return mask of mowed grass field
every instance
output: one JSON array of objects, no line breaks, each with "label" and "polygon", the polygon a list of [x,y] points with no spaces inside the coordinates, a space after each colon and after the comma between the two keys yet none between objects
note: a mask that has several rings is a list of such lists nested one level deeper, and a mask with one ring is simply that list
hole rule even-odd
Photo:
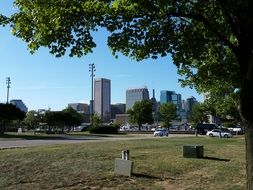
[{"label": "mowed grass field", "polygon": [[[59,145],[24,148],[6,149],[0,150],[0,189],[30,190],[45,189],[62,189],[66,190],[95,189],[137,190],[142,189],[158,190],[162,189],[175,190],[239,190],[244,189],[245,179],[245,156],[244,137],[240,136],[229,139],[210,138],[201,136],[197,137],[160,138],[140,140],[132,140],[101,142],[88,142],[79,144]],[[114,174],[114,164],[115,158],[121,158],[121,150],[130,149],[130,159],[134,162],[133,173],[132,177],[127,177]],[[204,145],[204,159],[187,158],[183,158],[182,153],[182,145]]]}]

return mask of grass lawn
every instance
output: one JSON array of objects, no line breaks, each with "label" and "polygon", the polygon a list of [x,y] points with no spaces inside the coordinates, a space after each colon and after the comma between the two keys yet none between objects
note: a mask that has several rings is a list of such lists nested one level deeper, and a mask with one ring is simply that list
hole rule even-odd
[{"label": "grass lawn", "polygon": [[[120,190],[145,189],[156,190],[154,189],[183,190],[239,190],[244,189],[245,177],[245,158],[244,137],[236,137],[229,139],[225,139],[202,137],[184,137],[182,138],[158,138],[142,140],[99,142],[89,142],[77,144],[8,149],[0,150],[0,189],[30,190],[49,189],[63,189],[67,190],[94,189],[116,189]],[[134,163],[133,173],[132,177],[119,176],[114,174],[114,160],[121,157],[121,151],[129,148],[131,159]],[[182,145],[187,145],[189,144],[199,144],[204,145],[204,149],[205,159],[182,158]]]}]

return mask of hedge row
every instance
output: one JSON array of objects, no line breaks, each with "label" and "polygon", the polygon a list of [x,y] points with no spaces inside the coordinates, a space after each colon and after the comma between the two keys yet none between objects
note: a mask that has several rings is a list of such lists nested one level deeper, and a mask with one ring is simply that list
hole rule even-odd
[{"label": "hedge row", "polygon": [[118,128],[114,126],[102,126],[100,127],[91,127],[89,130],[90,133],[103,134],[117,134],[118,132]]}]

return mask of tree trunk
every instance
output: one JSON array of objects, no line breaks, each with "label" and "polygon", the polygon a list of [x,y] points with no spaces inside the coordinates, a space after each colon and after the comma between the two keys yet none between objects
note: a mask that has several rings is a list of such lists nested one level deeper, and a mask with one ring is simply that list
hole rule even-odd
[{"label": "tree trunk", "polygon": [[253,76],[253,72],[249,72],[244,79],[242,85],[240,97],[240,113],[243,125],[245,132],[245,143],[246,149],[245,147],[246,155],[246,189],[249,190],[253,190],[253,109],[252,111],[253,103],[253,79],[252,81]]},{"label": "tree trunk", "polygon": [[4,134],[4,128],[1,124],[0,127],[0,136]]},{"label": "tree trunk", "polygon": [[253,122],[247,121],[243,121],[243,123],[245,130],[245,135],[246,153],[246,184],[247,190],[253,190],[253,141]]},{"label": "tree trunk", "polygon": [[252,110],[253,102],[253,80],[249,80],[249,78],[245,78],[243,84],[242,84],[240,100],[240,113],[242,121],[243,126],[245,131],[245,143],[246,149],[245,147],[246,155],[246,189],[249,190],[253,190],[253,114]]},{"label": "tree trunk", "polygon": [[[239,49],[237,59],[238,57],[238,61],[240,68],[241,87],[240,96],[240,114],[244,129],[245,129],[245,141],[246,149],[245,147],[246,155],[246,190],[253,190],[253,108],[253,54],[253,50],[252,46],[249,42],[253,41],[246,37],[252,36],[251,31],[248,35],[244,35],[240,36],[239,41]],[[248,26],[244,26],[246,27],[242,29],[248,28]],[[248,31],[243,31],[246,33]]]}]

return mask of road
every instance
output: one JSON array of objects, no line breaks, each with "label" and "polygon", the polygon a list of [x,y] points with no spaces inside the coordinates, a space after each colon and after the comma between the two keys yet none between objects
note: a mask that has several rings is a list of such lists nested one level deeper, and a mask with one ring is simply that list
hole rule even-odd
[{"label": "road", "polygon": [[112,136],[64,136],[60,136],[63,138],[59,139],[41,139],[31,140],[16,138],[15,139],[9,138],[11,139],[5,138],[0,138],[0,149],[13,148],[25,147],[42,146],[48,145],[67,144],[79,143],[90,142],[113,141],[131,140],[144,139],[165,138],[181,137],[188,136],[194,136],[192,135],[180,135],[172,134],[168,136],[170,137],[153,137],[152,134],[147,135],[143,134],[145,135],[132,135],[128,137],[126,136],[121,136],[123,137],[117,136],[118,137]]}]

